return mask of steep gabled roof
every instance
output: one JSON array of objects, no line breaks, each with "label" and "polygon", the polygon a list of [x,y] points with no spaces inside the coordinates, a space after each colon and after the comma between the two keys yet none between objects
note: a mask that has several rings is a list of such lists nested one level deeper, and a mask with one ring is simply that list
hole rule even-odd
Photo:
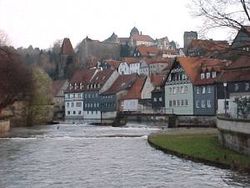
[{"label": "steep gabled roof", "polygon": [[160,49],[159,49],[155,47],[148,47],[144,45],[141,45],[136,48],[136,49],[141,55],[142,56],[148,56],[152,54],[155,54],[156,55],[160,53]]},{"label": "steep gabled roof", "polygon": [[105,63],[116,69],[118,68],[121,62],[122,61],[112,60],[106,60]]},{"label": "steep gabled roof", "polygon": [[221,41],[209,40],[205,40],[196,39],[192,40],[192,41],[188,47],[188,49],[202,49],[206,51],[222,51],[229,48],[229,45],[227,41]]},{"label": "steep gabled roof", "polygon": [[139,59],[135,57],[126,57],[122,59],[122,61],[127,63],[128,64],[138,63],[139,61]]},{"label": "steep gabled roof", "polygon": [[104,69],[106,70],[98,71],[89,82],[90,83],[99,84],[103,85],[108,79],[112,74],[114,71],[115,70],[109,69]]},{"label": "steep gabled roof", "polygon": [[246,56],[245,56],[240,57],[240,58],[233,62],[224,70],[220,76],[217,81],[220,82],[226,82],[243,81],[250,81],[250,58]]},{"label": "steep gabled roof", "polygon": [[87,83],[89,82],[96,71],[96,69],[80,69],[76,71],[75,71],[71,79],[70,78],[70,82],[71,84],[78,83]]},{"label": "steep gabled roof", "polygon": [[55,97],[62,88],[67,80],[56,80],[52,82],[52,95]]},{"label": "steep gabled roof", "polygon": [[166,76],[167,75],[154,75],[154,74],[150,76],[151,83],[152,83],[154,87],[158,87],[163,86],[161,85],[165,82]]},{"label": "steep gabled roof", "polygon": [[74,51],[71,43],[69,38],[64,38],[61,48],[61,54],[66,55],[73,55],[74,53]]},{"label": "steep gabled roof", "polygon": [[124,100],[131,99],[141,99],[141,92],[143,88],[144,84],[146,80],[146,76],[144,77],[137,77],[137,78],[130,89],[129,89],[127,94],[121,98]]},{"label": "steep gabled roof", "polygon": [[133,84],[135,81],[137,77],[137,74],[133,74],[129,75],[120,75],[115,81],[109,89],[103,93],[104,95],[107,94],[115,94],[120,91],[129,89]]},{"label": "steep gabled roof", "polygon": [[200,74],[203,72],[210,71],[208,72],[216,71],[217,73],[222,71],[224,68],[225,67],[231,63],[230,61],[221,60],[217,59],[206,58],[200,57],[180,57],[176,59],[180,64],[184,70],[186,74],[191,81],[194,85],[200,85],[213,84],[216,80],[216,78],[209,77],[211,78],[207,79],[201,79]]},{"label": "steep gabled roof", "polygon": [[151,42],[155,42],[154,41],[149,35],[132,35],[131,38],[132,40],[137,41]]}]

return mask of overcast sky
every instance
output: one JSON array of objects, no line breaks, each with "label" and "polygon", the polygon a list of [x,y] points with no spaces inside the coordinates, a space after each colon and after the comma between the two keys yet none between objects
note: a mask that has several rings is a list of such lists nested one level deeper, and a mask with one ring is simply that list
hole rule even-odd
[{"label": "overcast sky", "polygon": [[[16,47],[34,45],[32,47],[47,48],[53,45],[54,41],[66,37],[70,38],[74,47],[87,36],[90,38],[102,41],[110,36],[114,32],[120,37],[128,37],[131,29],[135,26],[144,34],[148,34],[153,38],[160,38],[166,36],[171,40],[177,41],[182,47],[183,43],[183,35],[184,31],[199,30],[201,26],[201,21],[191,16],[190,11],[187,6],[190,0],[0,0],[0,29],[5,31],[11,40],[11,44]],[[218,39],[222,39],[223,33],[211,34],[211,38]]]}]

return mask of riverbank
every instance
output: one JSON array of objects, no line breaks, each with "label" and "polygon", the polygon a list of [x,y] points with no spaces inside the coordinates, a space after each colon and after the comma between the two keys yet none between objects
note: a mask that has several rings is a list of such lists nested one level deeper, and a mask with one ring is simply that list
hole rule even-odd
[{"label": "riverbank", "polygon": [[166,131],[162,131],[158,133],[152,134],[148,137],[148,142],[155,148],[161,150],[166,153],[173,154],[177,156],[199,162],[224,168],[228,168],[246,171],[246,172],[250,172],[250,160],[249,156],[243,155],[222,147],[218,141],[218,133],[217,129],[209,128],[191,128],[187,129],[183,128],[179,128],[175,129],[171,129]]}]

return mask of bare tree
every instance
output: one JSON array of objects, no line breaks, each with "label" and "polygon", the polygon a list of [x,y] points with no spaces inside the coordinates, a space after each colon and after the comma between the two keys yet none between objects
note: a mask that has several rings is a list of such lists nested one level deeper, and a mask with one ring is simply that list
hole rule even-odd
[{"label": "bare tree", "polygon": [[17,53],[13,48],[5,47],[0,47],[0,113],[3,108],[11,104],[16,100],[25,98],[25,96],[29,95],[31,90],[32,81],[31,74],[30,70],[21,62],[20,57]]},{"label": "bare tree", "polygon": [[0,30],[0,46],[9,46],[10,45],[10,41],[8,35],[2,30]]},{"label": "bare tree", "polygon": [[192,4],[189,5],[194,15],[199,17],[204,18],[204,22],[202,31],[205,32],[206,30],[210,30],[215,28],[219,28],[223,27],[233,29],[238,31],[240,29],[247,34],[249,37],[250,35],[249,31],[247,31],[246,25],[250,25],[250,0],[192,0]]}]

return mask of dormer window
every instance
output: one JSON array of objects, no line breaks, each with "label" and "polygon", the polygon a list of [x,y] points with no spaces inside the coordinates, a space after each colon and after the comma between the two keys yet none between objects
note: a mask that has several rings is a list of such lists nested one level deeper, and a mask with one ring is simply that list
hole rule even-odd
[{"label": "dormer window", "polygon": [[206,77],[208,80],[211,76],[211,73],[209,72],[206,73]]},{"label": "dormer window", "polygon": [[214,70],[212,73],[212,78],[215,78],[216,76],[216,72]]},{"label": "dormer window", "polygon": [[205,77],[205,73],[201,73],[201,79],[204,79]]}]

